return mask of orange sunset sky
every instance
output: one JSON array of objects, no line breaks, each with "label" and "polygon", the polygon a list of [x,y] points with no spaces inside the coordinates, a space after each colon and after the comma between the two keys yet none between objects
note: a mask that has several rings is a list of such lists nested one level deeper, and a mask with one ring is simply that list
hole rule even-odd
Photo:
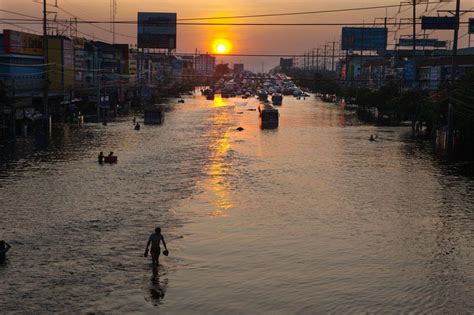
[{"label": "orange sunset sky", "polygon": [[[232,47],[230,52],[234,54],[300,54],[334,40],[339,41],[341,26],[215,26],[194,26],[178,25],[178,52],[192,52],[196,49],[201,52],[213,52],[213,42],[217,39],[227,40]],[[145,0],[117,0],[116,20],[136,20],[137,12],[177,12],[178,19],[196,17],[208,17],[313,11],[400,4],[400,0],[228,0],[163,0],[159,1]],[[397,16],[399,8],[382,9],[351,12],[345,12],[279,17],[251,18],[230,20],[212,20],[207,22],[264,23],[373,23],[375,18],[390,17],[394,16],[408,18],[412,12],[405,6]],[[95,20],[111,20],[110,0],[89,1],[85,0],[49,0],[50,5],[57,3],[60,8],[48,7],[52,11],[56,11],[58,18],[71,18],[71,13],[82,19]],[[29,0],[0,0],[0,8],[37,17],[41,16],[42,4]],[[266,71],[277,64],[278,58],[249,57],[219,57],[219,61],[230,62],[244,62],[250,70],[260,70],[263,63]],[[135,44],[136,25],[116,25],[116,42]],[[78,26],[82,32],[101,39],[112,41],[112,34],[91,25],[83,24]],[[436,9],[454,9],[454,2],[436,6],[418,5],[419,16],[425,15],[432,10],[431,15],[436,15]],[[466,27],[460,30],[460,47],[467,47]],[[450,40],[452,32],[440,31],[431,36]],[[470,9],[474,6],[474,0],[463,0],[462,9]],[[9,13],[0,11],[1,18],[22,18]],[[19,29],[18,26],[2,24],[2,28]],[[410,33],[410,28],[400,30],[397,35]],[[41,25],[28,25],[28,28],[41,30]],[[110,25],[100,24],[102,28],[110,29]],[[393,43],[395,33],[391,33],[390,39]],[[469,16],[465,15],[462,19],[466,20]]]}]

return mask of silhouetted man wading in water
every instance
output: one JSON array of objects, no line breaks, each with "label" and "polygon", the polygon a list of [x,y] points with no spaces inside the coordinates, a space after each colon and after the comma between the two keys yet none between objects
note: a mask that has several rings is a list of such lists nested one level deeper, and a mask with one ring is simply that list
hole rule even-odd
[{"label": "silhouetted man wading in water", "polygon": [[166,256],[168,251],[167,248],[166,243],[162,234],[161,233],[161,228],[157,227],[155,230],[155,233],[151,234],[147,243],[145,253],[145,257],[147,256],[150,245],[151,243],[151,252],[153,264],[154,273],[155,275],[155,267],[157,271],[157,269],[159,265],[159,257],[161,249],[160,248],[160,242],[162,242],[165,249],[164,253]]},{"label": "silhouetted man wading in water", "polygon": [[2,240],[0,242],[0,263],[4,263],[6,259],[6,254],[9,250],[12,247],[9,244]]}]

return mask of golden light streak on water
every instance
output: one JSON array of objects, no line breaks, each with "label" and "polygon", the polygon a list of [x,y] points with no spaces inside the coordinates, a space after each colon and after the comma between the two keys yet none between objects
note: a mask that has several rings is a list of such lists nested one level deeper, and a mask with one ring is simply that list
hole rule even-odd
[{"label": "golden light streak on water", "polygon": [[[226,131],[217,137],[217,140],[210,145],[213,152],[209,159],[210,161],[210,165],[207,172],[208,180],[205,184],[207,190],[214,194],[211,204],[216,207],[209,212],[209,216],[214,217],[229,217],[228,210],[232,208],[233,204],[229,197],[230,191],[230,186],[227,180],[227,174],[231,166],[225,161],[230,148],[229,139],[231,130],[229,126]],[[221,124],[225,122],[229,119],[229,109],[223,109],[213,117],[214,124]],[[228,105],[223,101],[222,97],[219,96],[215,98],[214,106],[219,107],[224,107]]]}]

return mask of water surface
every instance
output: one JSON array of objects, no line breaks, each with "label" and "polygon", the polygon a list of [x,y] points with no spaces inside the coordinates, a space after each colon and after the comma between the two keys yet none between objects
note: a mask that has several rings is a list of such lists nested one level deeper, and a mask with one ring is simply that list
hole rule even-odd
[{"label": "water surface", "polygon": [[[465,314],[474,312],[474,213],[473,180],[433,159],[429,151],[410,139],[407,128],[383,128],[359,125],[354,117],[329,104],[324,104],[311,97],[301,101],[286,97],[281,108],[280,127],[274,130],[260,130],[255,100],[234,99],[207,101],[201,97],[190,97],[184,105],[170,101],[171,107],[162,126],[143,126],[140,131],[134,131],[130,116],[105,126],[88,123],[82,127],[56,128],[50,139],[20,139],[15,147],[3,147],[0,168],[0,237],[13,245],[7,264],[0,266],[0,309],[9,311],[102,312],[226,313],[410,313]],[[147,238],[157,224],[161,226],[168,241],[171,255],[162,259],[159,282],[151,282],[150,262],[142,256]],[[95,160],[99,151],[114,151],[119,157],[118,165],[98,165]],[[379,141],[372,143],[367,140],[371,134],[379,134]]]}]

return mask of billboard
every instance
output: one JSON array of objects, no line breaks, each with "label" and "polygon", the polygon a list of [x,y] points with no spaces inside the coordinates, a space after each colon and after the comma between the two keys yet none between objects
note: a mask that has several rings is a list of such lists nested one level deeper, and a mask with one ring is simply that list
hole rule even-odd
[{"label": "billboard", "polygon": [[80,38],[74,38],[73,44],[74,46],[74,61],[75,77],[75,81],[80,82],[82,82],[83,78],[83,76],[86,66],[85,53],[84,48],[85,40]]},{"label": "billboard", "polygon": [[422,19],[422,29],[425,30],[454,30],[459,25],[459,21],[457,17],[452,17],[448,16],[444,17],[431,17],[423,16]]},{"label": "billboard", "polygon": [[63,82],[63,88],[68,89],[72,88],[74,84],[74,45],[72,40],[66,39],[62,39],[62,48]]},{"label": "billboard", "polygon": [[412,60],[408,60],[404,62],[403,69],[403,79],[406,85],[412,85],[415,80],[415,73],[416,69],[415,66],[415,62]]},{"label": "billboard", "polygon": [[30,55],[43,56],[43,41],[42,36],[17,31],[9,30],[3,30],[4,40],[5,53]]},{"label": "billboard", "polygon": [[387,44],[388,32],[388,28],[374,28],[352,27],[343,27],[342,32],[342,39],[341,50],[355,50],[378,51],[385,51]]},{"label": "billboard", "polygon": [[[442,41],[435,39],[416,39],[416,46],[422,47],[421,46],[431,47],[442,48],[447,46],[447,41]],[[413,40],[410,38],[400,38],[398,46],[405,47],[409,47],[413,46]]]},{"label": "billboard", "polygon": [[176,49],[177,27],[177,13],[156,13],[138,12],[138,27],[137,29],[138,47],[141,48]]},{"label": "billboard", "polygon": [[63,90],[62,73],[62,44],[60,38],[54,38],[50,37],[48,40],[48,60],[49,64],[48,66],[49,72],[48,76],[49,82],[49,87],[51,91],[57,92]]},{"label": "billboard", "polygon": [[49,88],[55,92],[60,92],[72,88],[74,81],[74,45],[72,41],[66,38],[58,37],[50,37],[48,40],[48,62],[51,64],[47,66],[49,70],[48,78],[50,82]]}]

